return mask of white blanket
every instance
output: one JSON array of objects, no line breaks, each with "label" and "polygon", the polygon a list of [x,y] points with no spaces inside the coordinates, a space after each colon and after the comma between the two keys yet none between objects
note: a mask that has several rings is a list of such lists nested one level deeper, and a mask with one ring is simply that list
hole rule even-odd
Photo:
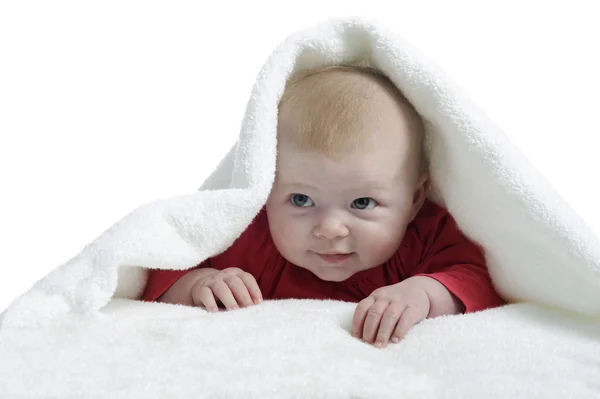
[{"label": "white blanket", "polygon": [[[404,397],[433,398],[600,397],[600,276],[600,241],[592,231],[491,122],[472,104],[436,65],[387,28],[362,21],[331,21],[292,35],[276,49],[259,74],[249,102],[238,142],[197,193],[145,204],[108,229],[70,261],[57,268],[16,301],[3,313],[0,330],[0,397],[246,397]],[[433,184],[432,198],[448,208],[467,235],[485,247],[493,280],[506,299],[531,302],[481,313],[430,320],[417,327],[404,343],[380,351],[352,339],[347,332],[353,305],[334,302],[282,301],[235,312],[207,316],[202,310],[135,302],[144,288],[146,268],[187,269],[230,246],[264,204],[274,179],[277,105],[287,78],[296,71],[333,63],[369,64],[382,70],[396,83],[426,119]]]},{"label": "white blanket", "polygon": [[600,329],[599,323],[522,304],[471,315],[428,320],[415,328],[402,343],[379,349],[355,339],[349,334],[353,305],[339,302],[299,301],[266,302],[262,305],[228,313],[208,314],[202,309],[117,299],[101,311],[103,318],[68,317],[58,327],[21,329],[18,334],[5,335],[1,341],[0,383],[2,398],[177,398],[378,398],[442,399],[519,398],[598,398],[600,393],[600,346],[597,339]]}]

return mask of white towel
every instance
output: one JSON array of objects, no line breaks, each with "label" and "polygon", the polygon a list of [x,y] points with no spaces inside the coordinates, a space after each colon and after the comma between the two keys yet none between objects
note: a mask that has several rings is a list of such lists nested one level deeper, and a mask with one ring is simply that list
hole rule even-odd
[{"label": "white towel", "polygon": [[[434,63],[385,26],[370,21],[350,20],[332,20],[294,34],[277,47],[262,68],[250,97],[238,141],[197,193],[144,204],[112,226],[67,263],[58,267],[12,304],[3,315],[0,337],[0,348],[14,348],[21,332],[43,325],[50,331],[71,331],[72,323],[101,322],[106,315],[100,310],[114,298],[138,298],[144,288],[146,268],[187,269],[224,250],[239,236],[265,203],[274,179],[276,151],[277,105],[287,79],[296,71],[331,64],[368,64],[387,74],[413,104],[426,121],[432,184],[432,199],[448,208],[465,234],[485,248],[491,274],[498,291],[510,300],[531,302],[585,315],[600,316],[600,240],[585,223],[543,178],[509,140],[460,90]],[[435,383],[426,389],[427,369],[426,363],[410,386],[430,392]],[[460,356],[456,354],[456,364],[448,357],[444,357],[447,366],[460,371]],[[328,302],[322,302],[323,309],[348,310]],[[397,366],[408,371],[412,365],[386,364],[386,372]],[[486,313],[485,320],[493,326],[495,313]],[[464,397],[484,397],[485,386],[480,386],[477,395]],[[51,358],[50,349],[38,351]],[[485,370],[495,370],[480,359]],[[151,330],[160,341],[160,329]],[[359,390],[353,393],[362,398],[365,392]],[[573,329],[579,329],[582,325],[573,321]],[[518,315],[528,322],[527,312]],[[13,364],[7,371],[21,370]],[[454,332],[460,336],[460,328],[455,326]],[[357,356],[371,356],[366,352]]]},{"label": "white towel", "polygon": [[354,306],[350,303],[294,300],[268,302],[238,311],[209,314],[198,308],[117,299],[101,310],[102,318],[70,317],[53,327],[18,329],[9,335],[0,329],[0,395],[1,399],[94,398],[158,399],[173,398],[279,399],[296,398],[351,399],[482,399],[588,399],[600,397],[600,323],[523,304],[509,306],[479,313],[426,320],[411,331],[403,342],[380,349],[352,337],[349,332]]}]

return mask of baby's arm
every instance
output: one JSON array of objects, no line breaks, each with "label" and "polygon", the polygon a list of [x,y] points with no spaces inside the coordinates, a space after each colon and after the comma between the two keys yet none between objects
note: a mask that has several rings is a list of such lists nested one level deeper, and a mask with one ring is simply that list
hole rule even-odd
[{"label": "baby's arm", "polygon": [[198,268],[189,271],[173,283],[161,296],[156,299],[157,302],[186,305],[191,306],[195,306],[192,295],[192,288],[197,281],[217,271],[217,270],[210,268]]},{"label": "baby's arm", "polygon": [[441,284],[435,280],[425,276],[413,276],[399,283],[382,287],[376,290],[359,303],[354,314],[352,329],[353,336],[380,347],[386,346],[388,341],[399,342],[413,326],[426,318],[459,313],[463,310],[462,303]]},{"label": "baby's arm", "polygon": [[[353,317],[352,332],[353,336],[380,347],[385,347],[389,341],[400,342],[412,327],[427,318],[432,318],[444,315],[452,315],[500,305],[504,302],[495,292],[491,284],[484,279],[478,281],[473,279],[471,274],[463,273],[462,266],[456,270],[450,269],[429,275],[419,275],[410,277],[399,283],[382,287],[376,290],[358,304]],[[470,282],[480,286],[470,292]],[[472,277],[463,281],[455,280],[463,277]],[[451,282],[445,285],[438,280]]]},{"label": "baby's arm", "polygon": [[233,310],[241,307],[245,307],[260,303],[262,299],[261,291],[254,277],[250,274],[238,268],[228,268],[221,270],[209,268],[198,268],[187,272],[176,280],[156,301],[160,302],[193,306],[201,306],[212,312],[219,311],[219,302],[228,310]]},{"label": "baby's arm", "polygon": [[[411,243],[414,249],[414,254],[416,258],[414,262],[405,262],[405,273],[411,277],[427,277],[436,281],[444,287],[456,298],[461,302],[464,307],[463,312],[469,313],[503,305],[505,302],[496,291],[487,268],[485,256],[481,248],[468,238],[459,228],[451,214],[439,208],[430,208],[416,225]],[[437,312],[432,308],[433,317]]]},{"label": "baby's arm", "polygon": [[[214,310],[220,302],[226,309],[234,309],[241,306],[247,306],[262,302],[262,296],[256,280],[260,275],[264,264],[261,250],[267,248],[261,244],[269,238],[268,221],[263,210],[234,243],[223,252],[212,257],[193,269],[185,270],[151,270],[143,297],[144,301],[155,301],[192,306],[202,306],[210,310]],[[226,266],[243,264],[245,271],[240,269]]]},{"label": "baby's arm", "polygon": [[427,295],[429,302],[429,309],[426,318],[432,318],[444,315],[460,314],[465,312],[465,307],[461,300],[451,292],[442,284],[436,280],[425,276],[414,276],[404,281],[423,290]]},{"label": "baby's arm", "polygon": [[386,346],[389,340],[396,342],[403,338],[412,327],[426,318],[476,311],[503,305],[504,301],[495,290],[488,272],[482,251],[459,231],[453,219],[449,216],[440,220],[439,224],[424,238],[422,256],[412,269],[407,271],[410,277],[399,283],[379,288],[358,304],[354,316],[352,331],[353,335],[377,346]]},{"label": "baby's arm", "polygon": [[467,313],[479,311],[503,305],[505,302],[496,291],[488,272],[484,254],[480,248],[466,238],[458,229],[453,221],[448,221],[429,248],[422,260],[413,271],[412,275],[416,277],[426,277],[434,280],[444,287],[465,306],[463,311]]}]

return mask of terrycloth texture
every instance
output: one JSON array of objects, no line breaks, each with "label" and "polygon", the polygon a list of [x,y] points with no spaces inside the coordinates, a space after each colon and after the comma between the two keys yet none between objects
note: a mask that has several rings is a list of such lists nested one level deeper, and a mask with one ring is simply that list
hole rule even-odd
[{"label": "terrycloth texture", "polygon": [[20,334],[6,335],[0,329],[0,393],[2,398],[24,397],[15,394],[27,392],[27,399],[48,398],[183,398],[276,399],[299,398],[455,399],[508,398],[580,399],[600,397],[600,321],[592,322],[578,317],[562,315],[528,305],[516,305],[478,314],[429,320],[415,328],[401,344],[380,350],[351,337],[349,331],[353,309],[351,304],[338,302],[296,301],[268,302],[258,306],[230,313],[209,314],[197,308],[116,300],[101,312],[104,318],[81,320],[77,317],[68,317],[59,328],[22,330]]},{"label": "terrycloth texture", "polygon": [[[492,277],[500,292],[508,298],[529,301],[595,317],[600,316],[600,240],[480,110],[468,101],[436,65],[386,28],[357,21],[331,21],[299,33],[284,41],[266,62],[252,92],[238,142],[198,192],[141,206],[102,234],[73,259],[56,269],[10,306],[3,316],[0,337],[2,379],[0,393],[47,392],[62,397],[80,392],[119,391],[126,397],[153,397],[170,389],[210,398],[210,392],[233,393],[228,397],[245,397],[244,388],[261,397],[280,397],[281,387],[288,387],[290,397],[388,397],[406,391],[405,397],[457,398],[502,397],[600,397],[597,372],[600,335],[597,322],[523,305],[478,314],[430,321],[422,326],[400,347],[378,352],[350,339],[340,324],[349,317],[352,305],[326,302],[267,304],[242,312],[199,318],[200,311],[150,304],[136,304],[140,314],[105,315],[100,311],[113,297],[137,298],[145,283],[145,268],[186,269],[225,249],[237,238],[265,203],[275,175],[277,104],[289,76],[301,70],[334,63],[372,65],[390,76],[426,120],[433,185],[432,199],[448,208],[467,235],[485,247]],[[358,375],[366,375],[366,385],[361,384]],[[154,310],[173,316],[155,316]]]}]

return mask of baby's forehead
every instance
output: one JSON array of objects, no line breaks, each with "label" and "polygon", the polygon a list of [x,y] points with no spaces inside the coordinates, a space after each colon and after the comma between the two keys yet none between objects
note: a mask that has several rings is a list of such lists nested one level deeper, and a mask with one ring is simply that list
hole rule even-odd
[{"label": "baby's forehead", "polygon": [[300,184],[314,184],[324,188],[330,186],[338,188],[346,185],[349,190],[353,187],[357,189],[369,188],[376,189],[385,189],[404,180],[407,174],[409,162],[387,146],[347,152],[332,156],[319,151],[298,147],[292,144],[288,145],[284,144],[278,153],[278,157],[276,173],[280,182],[287,184],[295,183]]}]

